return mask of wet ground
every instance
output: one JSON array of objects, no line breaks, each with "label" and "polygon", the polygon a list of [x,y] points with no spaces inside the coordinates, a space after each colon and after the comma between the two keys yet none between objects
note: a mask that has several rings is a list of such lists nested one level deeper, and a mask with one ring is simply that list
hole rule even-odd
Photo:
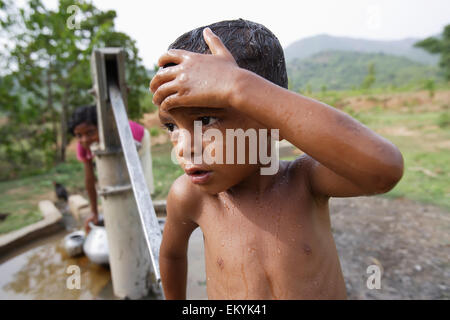
[{"label": "wet ground", "polygon": [[[68,232],[62,232],[36,242],[23,248],[13,256],[4,257],[5,261],[0,261],[0,299],[112,299],[114,296],[110,287],[111,279],[109,269],[92,263],[84,256],[76,258],[71,258],[67,256],[63,247],[63,238]],[[68,277],[73,273],[67,273],[67,268],[71,265],[76,265],[80,267],[81,289],[68,289],[66,284]]]},{"label": "wet ground", "polygon": [[[117,299],[114,295],[109,267],[98,265],[89,261],[87,257],[83,255],[71,258],[66,253],[64,247],[64,236],[75,230],[79,227],[65,207],[58,205],[63,215],[63,222],[66,227],[65,230],[51,236],[34,241],[0,258],[0,299],[89,299]],[[190,272],[187,287],[187,299],[207,299],[203,256],[203,239],[201,231],[197,229],[191,236],[189,248],[189,268]],[[69,289],[66,282],[74,272],[67,269],[73,265],[78,266],[80,270],[80,289]]]},{"label": "wet ground", "polygon": [[[403,199],[391,200],[380,197],[360,197],[362,198],[332,199],[330,207],[333,231],[350,299],[448,299],[450,295],[450,236],[450,213],[440,208]],[[93,264],[84,256],[77,258],[71,258],[66,255],[62,246],[62,239],[67,232],[62,232],[53,236],[33,243],[6,257],[0,257],[0,299],[115,299],[113,293],[110,272],[107,268]],[[207,299],[202,233],[198,228],[191,236],[188,254],[188,272],[187,299]],[[81,290],[67,289],[66,282],[70,275],[66,273],[67,267],[72,264],[79,265],[81,272]],[[368,289],[366,284],[369,276],[366,271],[369,265],[378,265],[382,271],[380,289]]]},{"label": "wet ground", "polygon": [[[118,299],[114,296],[109,268],[92,263],[83,255],[76,258],[67,257],[63,245],[63,239],[67,232],[62,232],[41,240],[20,249],[20,251],[0,259],[0,299]],[[189,253],[189,277],[187,285],[187,299],[207,299],[206,290],[205,272],[203,260],[203,238],[201,232],[198,228],[193,234],[190,240]],[[76,265],[80,267],[81,274],[80,289],[68,289],[66,283],[71,274],[67,273],[67,268],[71,265]]]}]

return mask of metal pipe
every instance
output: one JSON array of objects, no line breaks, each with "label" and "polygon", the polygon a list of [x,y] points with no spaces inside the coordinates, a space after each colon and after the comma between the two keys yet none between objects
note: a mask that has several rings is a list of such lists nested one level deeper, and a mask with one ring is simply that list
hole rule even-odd
[{"label": "metal pipe", "polygon": [[125,60],[125,54],[122,48],[104,48],[93,51],[91,65],[94,87],[97,99],[98,123],[100,142],[97,150],[93,150],[96,155],[97,170],[104,217],[110,253],[110,262],[113,287],[115,295],[122,298],[139,299],[155,297],[164,297],[160,281],[159,264],[159,251],[161,240],[161,232],[141,166],[133,137],[130,129],[126,112],[126,93],[124,64]]},{"label": "metal pipe", "polygon": [[140,220],[151,259],[157,282],[161,282],[159,267],[159,250],[161,242],[161,232],[152,201],[144,176],[135,145],[129,141],[133,141],[132,133],[128,121],[120,91],[115,83],[109,83],[109,90],[111,103],[117,126],[118,131],[122,146],[124,156],[133,191],[137,204]]}]

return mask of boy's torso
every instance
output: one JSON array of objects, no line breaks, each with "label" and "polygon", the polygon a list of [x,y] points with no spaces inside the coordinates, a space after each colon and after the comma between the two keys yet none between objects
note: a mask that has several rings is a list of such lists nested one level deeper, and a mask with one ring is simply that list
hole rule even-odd
[{"label": "boy's torso", "polygon": [[262,195],[232,196],[224,193],[214,196],[203,194],[200,212],[195,219],[204,235],[208,298],[213,299],[346,299],[345,285],[331,230],[327,201],[318,204],[310,194],[305,182],[294,188],[291,184],[288,163],[280,163],[280,173],[274,177],[274,182]]}]

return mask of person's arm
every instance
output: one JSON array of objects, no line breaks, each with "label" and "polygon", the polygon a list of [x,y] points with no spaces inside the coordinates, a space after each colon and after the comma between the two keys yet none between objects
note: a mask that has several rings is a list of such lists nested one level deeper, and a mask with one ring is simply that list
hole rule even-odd
[{"label": "person's arm", "polygon": [[[387,192],[395,186],[402,176],[403,172],[403,158],[397,147],[347,114],[325,104],[277,86],[251,72],[241,71],[238,77],[236,93],[232,105],[257,120],[272,128],[280,128],[280,136],[289,141],[307,154],[306,159],[298,159],[292,167],[298,170],[308,170],[309,183],[313,194],[329,197],[334,196],[352,196],[374,194]],[[301,161],[306,162],[306,166],[300,165]]]},{"label": "person's arm", "polygon": [[188,216],[196,211],[196,204],[192,200],[192,196],[187,193],[181,182],[183,178],[182,176],[175,181],[170,190],[167,199],[167,216],[164,228],[159,260],[161,277],[165,298],[168,300],[182,300],[186,299],[187,265],[187,253],[189,238],[192,232],[198,225]]},{"label": "person's arm", "polygon": [[85,185],[86,190],[88,194],[90,204],[91,212],[90,217],[89,215],[85,221],[85,228],[88,233],[90,229],[89,224],[91,221],[95,224],[99,223],[98,222],[98,217],[97,198],[97,194],[95,186],[96,180],[94,172],[93,163],[92,159],[84,161]]},{"label": "person's arm", "polygon": [[280,130],[280,136],[289,141],[308,155],[306,167],[294,162],[293,169],[303,170],[308,169],[309,186],[313,194],[327,197],[334,196],[351,196],[373,194],[387,192],[399,181],[403,173],[403,158],[397,147],[348,115],[323,103],[303,96],[278,86],[254,73],[238,67],[234,59],[218,37],[205,28],[204,36],[212,54],[197,54],[182,50],[170,50],[158,60],[160,67],[172,62],[178,65],[160,70],[152,80],[150,89],[154,92],[153,101],[166,111],[179,106],[233,107],[271,128]]}]

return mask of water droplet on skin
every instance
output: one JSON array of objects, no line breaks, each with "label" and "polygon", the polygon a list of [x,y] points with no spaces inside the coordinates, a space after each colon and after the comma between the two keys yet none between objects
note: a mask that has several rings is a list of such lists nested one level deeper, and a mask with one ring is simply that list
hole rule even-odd
[{"label": "water droplet on skin", "polygon": [[278,254],[281,254],[281,251],[279,247],[277,249]]},{"label": "water droplet on skin", "polygon": [[308,244],[304,244],[303,246],[303,250],[306,255],[311,255],[312,251],[309,245]]}]

